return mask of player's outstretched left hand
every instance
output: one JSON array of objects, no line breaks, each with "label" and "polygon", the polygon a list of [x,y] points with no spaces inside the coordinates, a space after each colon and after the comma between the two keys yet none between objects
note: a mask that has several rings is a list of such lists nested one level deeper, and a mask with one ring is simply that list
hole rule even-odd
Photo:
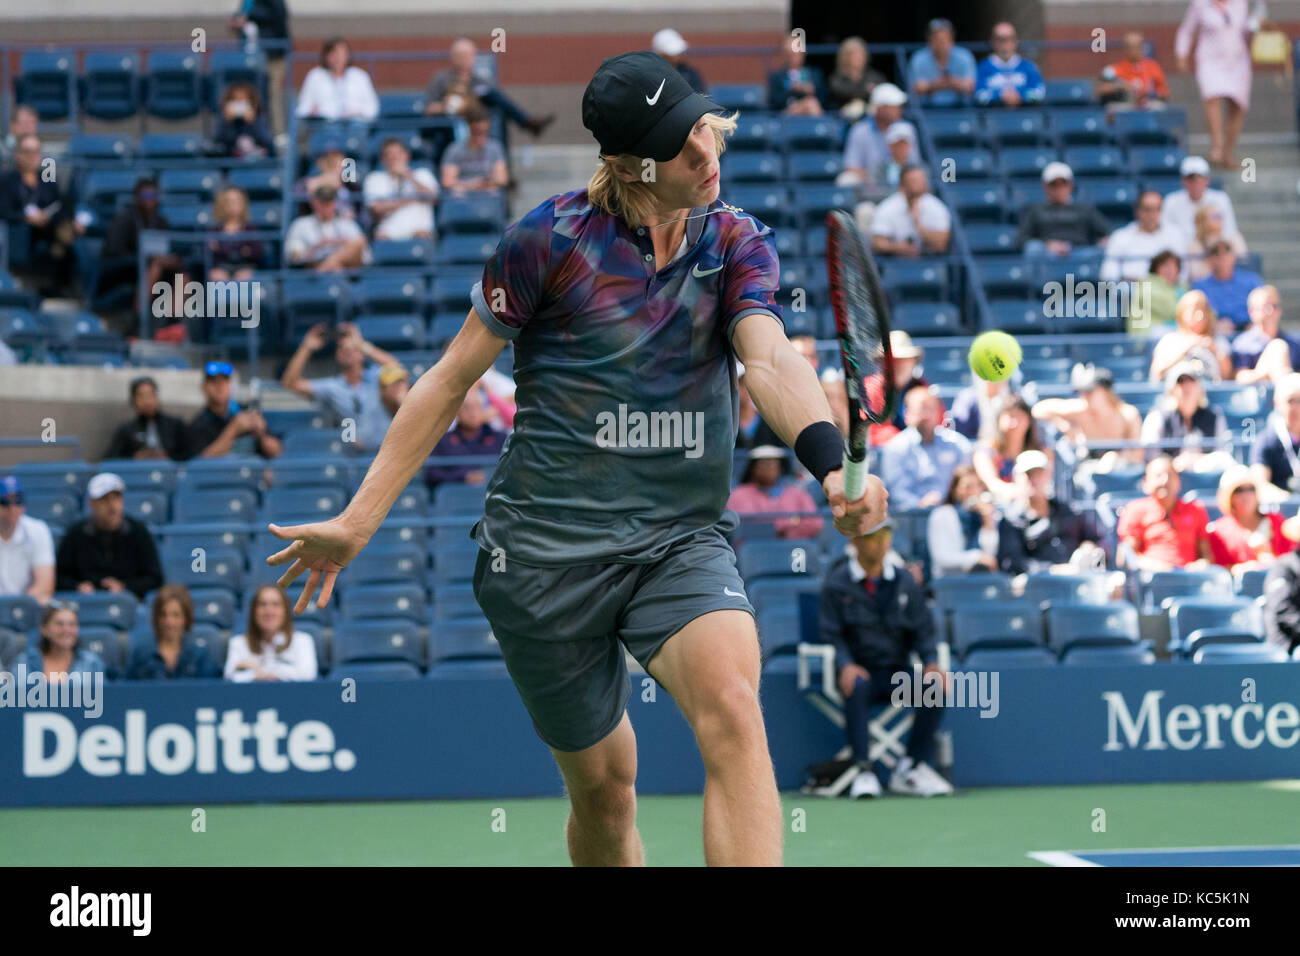
[{"label": "player's outstretched left hand", "polygon": [[844,495],[842,469],[836,469],[828,474],[823,484],[823,489],[831,508],[836,529],[848,537],[859,536],[882,522],[888,515],[887,504],[888,494],[879,478],[874,475],[867,475],[863,497],[855,502],[847,502]]},{"label": "player's outstretched left hand", "polygon": [[284,527],[269,523],[268,528],[277,537],[294,543],[267,558],[267,565],[274,566],[294,562],[277,582],[278,587],[286,589],[305,572],[310,572],[294,608],[294,613],[301,614],[306,610],[319,585],[320,592],[316,607],[323,608],[328,604],[337,574],[363,549],[369,537],[353,529],[340,515],[328,521]]}]

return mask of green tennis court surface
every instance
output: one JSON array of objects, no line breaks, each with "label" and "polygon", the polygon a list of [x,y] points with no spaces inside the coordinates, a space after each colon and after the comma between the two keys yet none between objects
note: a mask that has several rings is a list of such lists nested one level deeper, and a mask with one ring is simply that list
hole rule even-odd
[{"label": "green tennis court surface", "polygon": [[[816,798],[789,791],[782,796],[787,825],[786,856],[788,865],[1041,865],[1029,852],[1231,847],[1258,848],[1300,844],[1294,808],[1300,781],[982,789],[930,800],[896,797],[862,802]],[[562,798],[498,800],[206,806],[206,833],[191,832],[192,807],[0,810],[0,865],[566,865],[563,830],[568,805]],[[697,796],[641,797],[638,820],[650,865],[702,865],[700,841],[701,798]],[[1092,830],[1098,809],[1105,811],[1105,833]],[[1226,863],[1249,864],[1249,859],[1221,853]],[[1157,860],[1142,856],[1145,865],[1162,865]],[[803,833],[791,829],[802,818]]]}]

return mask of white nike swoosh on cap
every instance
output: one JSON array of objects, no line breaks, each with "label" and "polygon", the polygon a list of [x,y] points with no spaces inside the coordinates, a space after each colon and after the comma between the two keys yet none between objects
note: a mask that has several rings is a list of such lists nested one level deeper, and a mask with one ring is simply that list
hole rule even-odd
[{"label": "white nike swoosh on cap", "polygon": [[698,262],[693,266],[692,275],[697,278],[702,278],[715,273],[721,270],[724,266],[720,266],[707,270],[701,271]]},{"label": "white nike swoosh on cap", "polygon": [[657,102],[660,96],[666,82],[666,76],[661,82],[653,97],[646,95],[645,100],[646,98],[647,105],[654,106]]}]

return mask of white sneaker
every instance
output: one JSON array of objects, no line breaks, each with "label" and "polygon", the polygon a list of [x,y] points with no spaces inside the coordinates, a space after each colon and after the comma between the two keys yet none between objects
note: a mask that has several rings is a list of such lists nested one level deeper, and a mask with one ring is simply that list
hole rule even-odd
[{"label": "white sneaker", "polygon": [[857,799],[879,797],[882,793],[881,785],[875,774],[869,770],[861,770],[852,782],[850,789],[850,798]]},{"label": "white sneaker", "polygon": [[922,763],[912,766],[903,766],[900,762],[900,767],[892,774],[889,784],[889,790],[894,793],[924,797],[950,795],[954,792],[953,787],[940,775],[926,764]]}]

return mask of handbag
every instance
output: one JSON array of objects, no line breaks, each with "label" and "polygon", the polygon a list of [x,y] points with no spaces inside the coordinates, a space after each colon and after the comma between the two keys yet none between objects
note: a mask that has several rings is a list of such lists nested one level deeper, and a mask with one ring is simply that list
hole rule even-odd
[{"label": "handbag", "polygon": [[1290,43],[1287,34],[1280,30],[1275,29],[1267,30],[1262,29],[1254,34],[1251,44],[1251,57],[1254,64],[1264,66],[1277,66],[1290,67]]}]

